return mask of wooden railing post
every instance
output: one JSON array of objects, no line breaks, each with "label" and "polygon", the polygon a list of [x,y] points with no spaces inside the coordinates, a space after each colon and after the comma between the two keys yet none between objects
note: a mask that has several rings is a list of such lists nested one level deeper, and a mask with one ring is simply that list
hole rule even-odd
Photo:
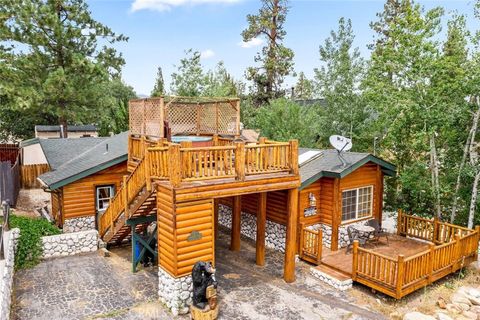
[{"label": "wooden railing post", "polygon": [[402,226],[403,222],[402,215],[403,212],[402,209],[398,209],[397,212],[397,235],[399,235],[399,237],[402,233]]},{"label": "wooden railing post", "polygon": [[[214,134],[212,138],[212,142],[213,146],[217,146],[219,145],[218,134]],[[217,127],[217,132],[218,130],[218,125]]]},{"label": "wooden railing post", "polygon": [[289,150],[290,148],[290,169],[292,174],[298,174],[298,140],[294,139],[289,141],[290,146]]},{"label": "wooden railing post", "polygon": [[476,233],[475,250],[474,257],[474,261],[478,260],[478,254],[480,238],[480,225],[476,225],[478,226],[475,226],[475,230],[477,234]]},{"label": "wooden railing post", "polygon": [[299,257],[302,258],[303,258],[304,246],[304,240],[305,234],[304,236],[305,229],[305,225],[304,223],[300,223],[300,231],[299,248]]},{"label": "wooden railing post", "polygon": [[404,275],[404,269],[405,265],[404,260],[404,255],[398,255],[397,262],[397,273],[396,292],[396,298],[399,299],[402,297],[402,291]]},{"label": "wooden railing post", "polygon": [[182,177],[181,172],[181,165],[180,146],[177,144],[173,144],[169,146],[168,153],[168,163],[170,167],[170,181],[173,186],[176,187],[180,185]]},{"label": "wooden railing post", "polygon": [[152,189],[151,170],[150,156],[149,153],[148,149],[149,145],[148,142],[144,142],[146,143],[144,147],[145,149],[144,157],[143,161],[145,161],[145,170],[146,188],[149,193]]},{"label": "wooden railing post", "polygon": [[461,250],[460,236],[457,232],[454,236],[455,246],[455,250],[456,254],[454,255],[454,259],[456,259],[456,261],[452,261],[452,272],[453,272],[459,268],[458,265],[461,264],[462,257]]},{"label": "wooden railing post", "polygon": [[235,156],[235,163],[236,179],[240,181],[244,181],[245,179],[245,143],[243,142],[236,142],[235,145],[236,145]]},{"label": "wooden railing post", "polygon": [[434,243],[438,243],[438,222],[439,224],[438,218],[436,215],[433,220],[433,236],[432,242]]},{"label": "wooden railing post", "polygon": [[433,282],[433,274],[434,258],[435,248],[435,244],[431,243],[430,245],[429,243],[429,258],[427,264],[428,262],[428,282],[429,284]]},{"label": "wooden railing post", "polygon": [[352,280],[355,281],[356,281],[357,276],[358,262],[358,252],[359,242],[358,240],[354,240],[353,244],[352,255]]},{"label": "wooden railing post", "polygon": [[318,229],[318,233],[317,235],[318,239],[317,246],[318,246],[317,253],[318,254],[317,259],[317,263],[320,264],[322,258],[322,254],[323,238],[323,232],[321,228]]},{"label": "wooden railing post", "polygon": [[125,175],[123,177],[123,186],[124,198],[124,202],[125,210],[124,208],[126,220],[127,219],[129,218],[128,213],[129,215],[128,204],[129,204],[128,197],[127,183],[128,183],[127,179],[128,177],[129,176]]},{"label": "wooden railing post", "polygon": [[145,136],[142,135],[141,140],[140,146],[141,156],[140,158],[143,158],[145,154],[146,148],[146,140]]},{"label": "wooden railing post", "polygon": [[[109,222],[110,228],[110,232],[114,233],[113,226],[114,228],[113,219],[112,210],[108,210],[108,207],[107,210],[104,214],[109,214],[110,221]],[[109,208],[112,204],[112,202],[110,198],[109,201]]]}]

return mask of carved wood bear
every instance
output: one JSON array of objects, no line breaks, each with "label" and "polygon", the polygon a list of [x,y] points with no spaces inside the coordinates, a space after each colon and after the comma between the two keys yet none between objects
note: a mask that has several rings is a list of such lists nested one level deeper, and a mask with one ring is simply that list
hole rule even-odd
[{"label": "carved wood bear", "polygon": [[206,296],[206,290],[208,286],[213,285],[216,289],[217,285],[217,282],[215,278],[215,270],[212,266],[210,262],[198,261],[194,266],[192,270],[193,294],[193,305],[198,308],[203,310],[208,304],[208,300]]}]

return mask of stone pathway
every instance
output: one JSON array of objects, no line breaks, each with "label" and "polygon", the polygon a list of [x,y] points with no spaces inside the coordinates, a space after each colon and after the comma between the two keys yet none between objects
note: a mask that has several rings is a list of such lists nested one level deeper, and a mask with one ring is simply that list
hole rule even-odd
[{"label": "stone pathway", "polygon": [[[46,261],[31,269],[18,272],[15,276],[15,295],[12,318],[29,320],[46,319],[129,319],[134,320],[163,319],[189,319],[189,316],[172,317],[156,299],[158,282],[156,270],[142,270],[135,274],[130,272],[131,264],[122,257],[130,249],[126,249],[108,257],[92,254],[54,259]],[[240,252],[232,252],[228,250],[229,236],[221,233],[216,245],[217,275],[221,308],[219,319],[292,320],[309,319],[385,319],[382,315],[372,312],[354,304],[347,292],[341,292],[317,280],[309,274],[310,266],[302,262],[297,262],[297,281],[293,284],[288,284],[283,281],[283,254],[266,249],[266,267],[259,267],[254,264],[255,250],[253,242],[242,240],[242,248]]]}]

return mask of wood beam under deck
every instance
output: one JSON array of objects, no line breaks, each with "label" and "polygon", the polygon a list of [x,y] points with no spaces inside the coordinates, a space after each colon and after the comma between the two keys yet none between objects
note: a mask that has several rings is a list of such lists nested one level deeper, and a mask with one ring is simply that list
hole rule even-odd
[{"label": "wood beam under deck", "polygon": [[231,241],[230,250],[235,251],[240,251],[241,243],[241,196],[235,196],[233,199],[232,222]]},{"label": "wood beam under deck", "polygon": [[265,266],[265,240],[266,218],[267,192],[259,193],[259,197],[257,213],[257,222],[256,245],[256,264],[260,266]]},{"label": "wood beam under deck", "polygon": [[294,189],[288,189],[288,215],[286,233],[285,259],[284,262],[284,280],[288,283],[295,282],[295,264],[296,242],[297,236],[298,196],[298,191],[295,187]]}]

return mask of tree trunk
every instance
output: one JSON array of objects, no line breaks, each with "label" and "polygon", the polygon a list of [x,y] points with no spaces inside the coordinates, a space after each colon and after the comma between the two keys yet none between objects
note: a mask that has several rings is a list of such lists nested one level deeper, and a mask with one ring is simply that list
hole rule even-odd
[{"label": "tree trunk", "polygon": [[439,219],[441,219],[441,208],[440,197],[439,176],[439,172],[437,154],[435,142],[435,134],[437,133],[433,132],[430,138],[430,152],[431,162],[432,182],[432,186],[434,191],[435,199],[436,214]]},{"label": "tree trunk", "polygon": [[455,187],[454,196],[450,220],[450,223],[454,223],[456,216],[457,205],[458,199],[458,193],[460,188],[461,180],[461,176],[466,162],[467,156],[470,150],[472,144],[471,142],[475,133],[477,130],[478,123],[480,118],[480,106],[477,102],[478,108],[473,117],[472,122],[472,126],[469,132],[464,148],[462,159],[460,164]]},{"label": "tree trunk", "polygon": [[277,22],[279,7],[279,0],[272,0],[272,20],[271,22],[269,47],[268,56],[270,67],[266,67],[267,79],[266,88],[266,92],[268,100],[273,99],[273,93],[275,77],[275,72],[274,67],[272,67],[275,63],[275,52],[277,44],[276,42],[277,38]]},{"label": "tree trunk", "polygon": [[474,218],[476,209],[476,205],[478,193],[478,185],[480,178],[480,169],[477,168],[476,174],[475,177],[472,188],[472,194],[469,211],[468,222],[467,227],[471,229],[473,228]]}]

